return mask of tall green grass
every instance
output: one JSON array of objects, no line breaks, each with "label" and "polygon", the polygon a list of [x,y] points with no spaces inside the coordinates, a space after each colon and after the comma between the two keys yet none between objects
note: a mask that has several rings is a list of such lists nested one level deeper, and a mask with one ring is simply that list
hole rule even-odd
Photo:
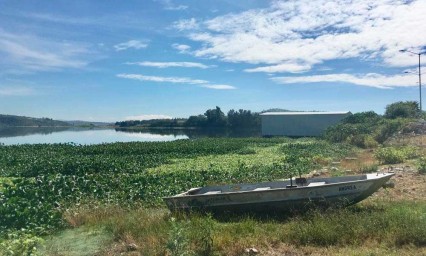
[{"label": "tall green grass", "polygon": [[115,241],[125,244],[134,243],[138,245],[138,251],[145,255],[242,255],[245,248],[254,247],[260,249],[270,248],[284,244],[299,246],[347,248],[375,244],[379,244],[385,248],[402,248],[407,246],[417,248],[426,247],[426,204],[422,202],[381,202],[373,204],[356,205],[348,208],[331,209],[323,211],[316,210],[299,215],[286,217],[278,215],[270,216],[223,216],[219,218],[206,215],[193,214],[187,215],[171,214],[164,210],[139,208],[134,210],[125,210],[118,208],[106,209],[99,209],[95,211],[80,211],[80,218],[84,219],[80,224],[103,228],[111,234]]}]

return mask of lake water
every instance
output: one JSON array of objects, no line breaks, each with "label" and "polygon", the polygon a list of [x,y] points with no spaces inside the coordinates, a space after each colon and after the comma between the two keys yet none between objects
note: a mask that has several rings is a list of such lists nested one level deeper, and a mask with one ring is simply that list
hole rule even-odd
[{"label": "lake water", "polygon": [[54,143],[73,143],[85,145],[118,142],[127,142],[140,141],[144,142],[165,141],[171,141],[181,139],[188,139],[188,136],[181,134],[157,134],[149,132],[131,132],[117,131],[114,129],[81,129],[47,128],[9,128],[7,129],[0,129],[0,144],[8,145],[27,144]]},{"label": "lake water", "polygon": [[145,130],[111,129],[99,129],[69,128],[52,128],[44,127],[40,128],[24,127],[4,127],[0,129],[0,144],[8,145],[27,144],[62,143],[74,143],[83,145],[120,142],[130,142],[139,141],[143,142],[166,141],[171,141],[181,139],[193,139],[205,137],[247,137],[260,136],[260,131],[242,131],[216,130],[212,129],[208,130],[175,130],[167,129]]}]

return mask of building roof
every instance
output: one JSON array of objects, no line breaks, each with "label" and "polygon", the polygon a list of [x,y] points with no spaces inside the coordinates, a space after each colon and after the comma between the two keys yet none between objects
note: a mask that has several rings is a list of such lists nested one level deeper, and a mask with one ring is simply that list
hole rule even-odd
[{"label": "building roof", "polygon": [[351,114],[351,112],[349,111],[337,111],[335,112],[266,112],[259,115],[263,115],[283,115],[336,115]]}]

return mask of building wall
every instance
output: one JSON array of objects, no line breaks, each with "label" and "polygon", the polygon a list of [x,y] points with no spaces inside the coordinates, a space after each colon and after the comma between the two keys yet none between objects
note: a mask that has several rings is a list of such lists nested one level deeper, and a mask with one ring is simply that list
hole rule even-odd
[{"label": "building wall", "polygon": [[313,136],[319,136],[330,126],[334,125],[338,123],[344,118],[350,114],[350,112],[346,113],[332,114],[299,114],[301,115],[293,114],[289,115],[283,114],[284,115],[272,114],[261,114],[262,126],[262,136],[292,136],[296,137]]}]

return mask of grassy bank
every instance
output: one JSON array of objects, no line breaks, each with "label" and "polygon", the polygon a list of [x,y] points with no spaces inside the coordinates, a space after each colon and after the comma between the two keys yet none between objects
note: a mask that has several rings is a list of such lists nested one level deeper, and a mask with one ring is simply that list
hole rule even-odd
[{"label": "grassy bank", "polygon": [[67,220],[76,227],[84,226],[93,230],[103,230],[104,234],[110,234],[112,240],[117,241],[118,247],[105,247],[101,249],[103,254],[112,254],[116,252],[128,252],[128,247],[134,245],[136,250],[145,255],[243,255],[246,248],[254,247],[262,252],[269,250],[276,250],[285,245],[295,246],[302,250],[308,246],[320,248],[347,248],[366,247],[371,249],[378,245],[382,247],[381,253],[385,253],[392,249],[396,252],[402,251],[409,247],[413,254],[413,248],[420,248],[417,252],[421,253],[421,248],[426,246],[426,204],[403,201],[394,203],[385,202],[364,204],[343,209],[333,209],[325,211],[314,211],[300,215],[286,218],[280,217],[239,216],[214,218],[208,215],[172,215],[164,209],[140,208],[133,210],[128,210],[117,207],[81,208],[73,210],[66,215]]}]

